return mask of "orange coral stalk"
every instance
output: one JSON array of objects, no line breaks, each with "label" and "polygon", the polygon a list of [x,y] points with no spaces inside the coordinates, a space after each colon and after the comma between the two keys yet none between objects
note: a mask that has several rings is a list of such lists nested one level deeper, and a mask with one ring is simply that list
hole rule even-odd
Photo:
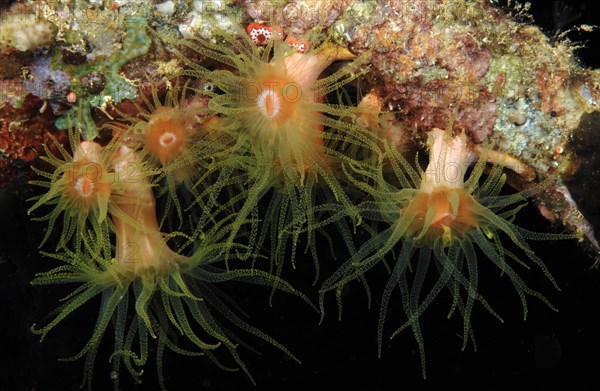
[{"label": "orange coral stalk", "polygon": [[169,265],[185,258],[170,249],[164,239],[159,227],[156,215],[156,203],[150,184],[145,176],[141,174],[141,164],[136,158],[133,150],[123,145],[118,152],[117,159],[114,170],[116,175],[128,177],[123,179],[124,184],[121,195],[115,203],[121,213],[112,215],[116,233],[116,261],[134,270],[138,274],[148,272],[163,273]]}]

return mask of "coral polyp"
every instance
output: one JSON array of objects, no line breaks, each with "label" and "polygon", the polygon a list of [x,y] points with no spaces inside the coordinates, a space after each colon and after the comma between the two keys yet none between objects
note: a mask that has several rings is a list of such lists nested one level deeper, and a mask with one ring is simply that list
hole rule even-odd
[{"label": "coral polyp", "polygon": [[[168,82],[166,86],[161,87],[156,81],[149,80],[149,98],[144,94],[140,95],[141,103],[136,103],[137,115],[133,116],[121,113],[123,123],[109,124],[117,131],[126,125],[130,128],[128,133],[131,140],[147,154],[150,162],[163,168],[183,156],[188,156],[188,162],[191,166],[190,150],[196,141],[201,138],[200,126],[203,118],[207,116],[207,109],[197,102],[186,104],[185,99],[188,90],[186,86],[180,86],[178,82]],[[193,167],[176,174],[173,179],[177,182],[182,182],[192,175]],[[159,96],[161,89],[167,89],[162,100]]]},{"label": "coral polyp", "polygon": [[[42,244],[48,239],[58,221],[62,222],[62,231],[57,247],[63,247],[73,238],[78,245],[89,224],[93,226],[95,230],[106,230],[107,222],[107,215],[110,207],[109,200],[111,194],[119,192],[121,181],[114,175],[110,163],[116,152],[117,145],[116,140],[104,147],[95,142],[81,141],[78,130],[70,128],[69,133],[70,147],[73,152],[69,152],[54,137],[50,136],[54,149],[58,152],[53,152],[48,146],[44,146],[46,150],[46,156],[41,157],[53,171],[46,171],[42,169],[33,168],[35,172],[47,180],[35,180],[30,183],[48,189],[44,194],[32,198],[35,203],[29,208],[29,214],[44,205],[50,205],[53,209],[44,216],[34,218],[41,221],[48,221],[48,229],[44,238]],[[58,219],[62,216],[62,221]]]},{"label": "coral polyp", "polygon": [[199,198],[201,187],[196,186],[199,180],[216,169],[212,164],[217,153],[225,148],[227,142],[220,132],[208,132],[206,124],[210,122],[212,118],[205,104],[188,96],[189,90],[186,84],[182,86],[178,80],[165,82],[166,86],[150,79],[144,92],[134,104],[137,112],[133,115],[116,110],[120,116],[119,121],[110,122],[106,126],[116,134],[123,134],[127,145],[141,149],[148,164],[159,172],[154,182],[159,183],[163,181],[167,184],[165,190],[160,192],[159,196],[166,194],[166,208],[162,218],[165,218],[174,206],[180,221],[184,218],[180,197]]},{"label": "coral polyp", "polygon": [[[555,288],[559,289],[557,283],[542,260],[534,252],[528,244],[529,240],[558,240],[577,237],[569,234],[533,233],[513,224],[517,212],[523,207],[527,197],[548,185],[543,182],[530,190],[508,195],[500,194],[507,179],[501,166],[493,166],[485,179],[486,151],[477,159],[463,133],[453,136],[450,126],[446,131],[434,128],[428,135],[429,163],[425,170],[414,169],[401,154],[386,143],[386,157],[393,173],[393,179],[387,179],[382,175],[372,178],[376,187],[364,183],[359,185],[369,187],[374,201],[364,201],[359,207],[375,225],[388,225],[369,239],[322,285],[320,303],[324,311],[324,296],[327,292],[336,291],[353,280],[363,280],[366,272],[389,257],[394,250],[398,251],[391,266],[391,273],[382,294],[377,336],[379,353],[381,355],[384,325],[388,308],[393,305],[392,294],[397,287],[401,295],[401,305],[407,317],[406,321],[392,333],[392,338],[408,327],[412,330],[420,351],[423,376],[425,376],[425,347],[420,322],[421,316],[445,288],[452,294],[449,316],[458,311],[463,323],[462,347],[465,348],[470,340],[476,344],[470,319],[475,303],[479,303],[496,318],[503,320],[479,292],[479,271],[489,263],[497,268],[502,276],[506,276],[514,287],[523,307],[523,318],[528,316],[527,296],[534,297],[555,309],[542,293],[530,287],[521,276],[520,268],[530,269],[530,264],[535,265]],[[465,180],[470,165],[475,162],[470,174]]]},{"label": "coral polyp", "polygon": [[413,238],[417,241],[427,241],[430,246],[440,239],[445,246],[450,245],[453,240],[461,240],[470,230],[478,227],[478,204],[471,194],[472,190],[466,189],[463,177],[473,157],[466,144],[466,138],[464,133],[448,141],[448,136],[443,130],[435,129],[429,133],[429,144],[431,157],[418,191],[401,212],[406,225],[401,228],[402,235]]},{"label": "coral polyp", "polygon": [[74,153],[72,166],[65,170],[62,179],[64,182],[64,195],[70,204],[81,204],[77,206],[73,205],[73,209],[77,209],[81,210],[83,215],[89,214],[91,208],[97,209],[98,219],[100,222],[106,217],[108,201],[111,191],[111,179],[105,169],[99,162],[101,159],[100,151],[101,147],[98,143],[82,141]]},{"label": "coral polyp", "polygon": [[[270,254],[280,273],[285,259],[289,257],[294,264],[298,233],[315,222],[317,199],[336,204],[349,211],[356,224],[360,221],[360,216],[336,173],[342,162],[368,170],[373,169],[357,155],[346,153],[350,146],[377,154],[379,150],[374,136],[364,129],[339,119],[354,115],[354,108],[326,102],[326,95],[354,79],[364,72],[357,69],[364,59],[356,59],[346,50],[329,42],[301,54],[275,36],[263,47],[259,47],[243,32],[240,37],[224,35],[225,45],[216,45],[204,40],[187,39],[171,42],[221,63],[216,69],[209,69],[191,60],[180,51],[177,56],[186,64],[183,75],[207,80],[217,87],[216,92],[204,93],[211,97],[208,107],[219,117],[208,127],[231,135],[235,142],[223,164],[230,170],[244,173],[247,195],[233,223],[230,241],[250,217],[257,216],[259,202],[273,188],[273,193],[260,235],[255,239],[258,228],[256,224],[250,231],[249,240],[259,248],[269,236],[272,245]],[[348,61],[345,66],[328,75],[321,75],[334,61]],[[309,230],[307,245],[315,259],[316,253],[314,232]],[[286,247],[291,241],[291,253]]]}]

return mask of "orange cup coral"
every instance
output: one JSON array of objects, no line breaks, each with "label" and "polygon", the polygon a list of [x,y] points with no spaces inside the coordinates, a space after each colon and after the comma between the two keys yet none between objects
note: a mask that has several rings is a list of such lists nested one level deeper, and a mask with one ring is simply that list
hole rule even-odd
[{"label": "orange cup coral", "polygon": [[[349,146],[379,154],[376,136],[339,118],[354,116],[354,109],[343,105],[326,103],[326,96],[365,72],[356,69],[361,62],[345,49],[328,43],[301,53],[290,47],[278,37],[273,37],[265,47],[259,47],[245,34],[240,40],[232,36],[224,37],[226,45],[219,45],[199,39],[172,41],[177,45],[183,46],[222,64],[222,69],[210,70],[186,57],[181,51],[177,56],[188,67],[181,74],[209,81],[218,88],[213,92],[198,91],[211,97],[208,107],[219,117],[210,127],[216,131],[230,133],[235,142],[229,150],[224,164],[230,172],[243,172],[245,198],[236,215],[230,239],[234,238],[242,226],[250,222],[248,242],[260,248],[269,236],[271,243],[271,258],[280,274],[283,263],[294,263],[299,233],[308,231],[307,249],[317,258],[314,231],[305,229],[314,224],[318,198],[323,199],[349,211],[356,225],[361,219],[336,172],[342,162],[360,167],[366,171],[376,169],[355,155],[345,153]],[[258,203],[272,188],[274,192],[263,224],[258,235]],[[355,60],[325,77],[324,72],[333,62]],[[291,254],[288,246],[291,242]]]},{"label": "orange cup coral", "polygon": [[[463,349],[474,337],[470,320],[475,302],[479,302],[494,316],[502,320],[479,292],[479,269],[486,259],[510,279],[522,303],[525,318],[527,314],[527,296],[535,297],[554,308],[542,294],[528,285],[514,266],[527,266],[526,261],[534,263],[558,290],[558,285],[543,262],[529,246],[528,240],[554,240],[572,238],[573,235],[532,233],[512,223],[528,195],[543,188],[544,183],[529,191],[508,195],[500,194],[506,179],[501,166],[493,166],[485,180],[481,181],[486,161],[484,150],[465,181],[469,166],[476,160],[464,134],[453,136],[450,130],[432,129],[428,137],[429,163],[425,171],[413,169],[402,155],[385,143],[387,157],[395,177],[393,181],[402,187],[398,190],[381,175],[375,180],[376,186],[364,183],[359,185],[369,188],[375,200],[363,202],[358,208],[376,224],[389,225],[369,238],[322,286],[320,302],[323,311],[325,293],[335,290],[338,295],[344,285],[356,279],[364,281],[364,273],[385,259],[388,254],[399,247],[397,258],[391,267],[391,274],[382,295],[378,328],[379,354],[382,344],[384,323],[393,290],[398,287],[402,297],[402,306],[408,320],[393,333],[392,337],[410,326],[416,339],[421,356],[422,371],[425,377],[425,348],[420,326],[420,317],[446,287],[453,295],[449,316],[458,311],[463,321]],[[502,240],[508,240],[511,244],[507,247]],[[514,247],[524,255],[512,252]],[[437,272],[431,284],[431,276]]]},{"label": "orange cup coral", "polygon": [[33,218],[39,221],[48,221],[48,229],[42,243],[46,242],[62,214],[62,232],[58,242],[57,248],[64,248],[73,237],[77,247],[81,242],[82,237],[86,232],[88,223],[97,231],[103,231],[107,229],[107,215],[111,206],[108,200],[112,194],[120,191],[121,182],[116,179],[110,165],[116,151],[117,145],[116,140],[104,147],[92,141],[81,141],[77,130],[72,127],[69,131],[70,147],[73,153],[66,150],[53,136],[49,135],[59,155],[53,154],[49,148],[45,145],[46,155],[40,158],[55,170],[48,172],[35,168],[33,170],[46,180],[34,180],[29,183],[48,189],[45,193],[30,199],[36,202],[28,209],[30,213],[45,205],[53,206],[52,210],[44,216]]}]

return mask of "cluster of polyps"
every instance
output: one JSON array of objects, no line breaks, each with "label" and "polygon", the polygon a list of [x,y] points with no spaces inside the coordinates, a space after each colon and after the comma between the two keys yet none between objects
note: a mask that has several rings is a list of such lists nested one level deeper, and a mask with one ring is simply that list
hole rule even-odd
[{"label": "cluster of polyps", "polygon": [[[50,155],[46,160],[57,169],[52,173],[38,172],[49,180],[36,182],[50,190],[38,198],[33,210],[44,204],[58,205],[45,217],[52,226],[64,211],[65,223],[60,246],[66,253],[54,257],[68,264],[39,275],[34,284],[82,282],[48,325],[36,331],[43,335],[96,294],[102,293],[103,306],[92,338],[77,357],[86,356],[86,378],[89,382],[98,344],[112,318],[115,328],[115,372],[122,360],[136,381],[140,375],[133,367],[146,364],[148,335],[158,339],[157,362],[160,375],[164,348],[186,354],[170,337],[173,328],[186,336],[198,352],[214,357],[212,351],[224,345],[240,368],[247,372],[233,341],[238,340],[214,317],[220,313],[225,320],[287,352],[284,347],[240,319],[226,304],[230,302],[213,285],[217,282],[233,280],[250,281],[298,294],[280,278],[285,260],[294,262],[298,235],[307,232],[307,245],[318,271],[316,231],[334,222],[352,256],[321,288],[321,309],[325,292],[334,291],[340,296],[344,284],[357,279],[366,285],[365,273],[395,250],[399,251],[382,295],[378,335],[380,349],[387,308],[393,291],[398,286],[407,320],[393,335],[410,326],[416,338],[425,372],[424,344],[418,319],[445,287],[453,293],[452,311],[461,313],[464,343],[473,338],[469,315],[478,301],[493,315],[499,317],[478,292],[480,253],[512,281],[527,313],[526,295],[546,299],[523,281],[510,262],[526,263],[502,245],[501,238],[506,237],[555,284],[543,262],[531,251],[527,239],[560,239],[563,235],[535,235],[512,224],[523,194],[499,195],[506,179],[500,167],[493,167],[488,177],[479,184],[489,152],[468,145],[465,135],[433,128],[428,137],[429,163],[424,172],[413,168],[396,149],[405,143],[391,117],[381,115],[382,100],[373,98],[357,108],[328,103],[325,96],[357,77],[356,63],[327,75],[321,75],[334,61],[354,59],[347,50],[328,44],[315,48],[287,39],[263,27],[251,29],[245,39],[227,38],[228,46],[197,40],[171,41],[224,65],[211,70],[173,49],[186,68],[180,75],[212,87],[188,90],[209,99],[208,106],[186,106],[187,87],[169,90],[162,102],[152,84],[152,99],[144,98],[136,118],[120,113],[123,120],[110,126],[116,136],[106,147],[92,142],[80,142],[74,131],[71,135],[72,157],[56,142],[63,159]],[[174,232],[162,234],[152,184],[162,184],[166,177],[167,206],[175,204],[181,224],[190,229],[189,236]],[[273,276],[257,269],[230,269],[231,253],[260,258],[257,251],[270,239]],[[347,216],[358,226],[364,217],[372,236],[356,250]],[[215,162],[215,184],[208,184],[203,194],[198,192],[209,176],[197,172],[203,161]],[[192,205],[183,204],[177,195],[181,184],[188,186]],[[218,210],[201,218],[191,216],[197,208]],[[132,324],[126,316],[130,299],[134,302],[135,314]],[[384,165],[389,163],[396,178],[386,178]],[[260,215],[259,201],[268,200],[266,212]],[[426,278],[433,268],[438,274],[437,279]],[[181,243],[176,252],[169,246],[173,243]],[[137,334],[140,353],[134,352]],[[69,216],[78,216],[77,223],[71,223]],[[251,227],[241,235],[242,225]],[[469,177],[466,171],[476,161]],[[74,247],[67,244],[74,235]],[[182,256],[184,248],[194,249]]]},{"label": "cluster of polyps", "polygon": [[[72,155],[54,139],[54,143],[61,154],[61,159],[47,150],[47,155],[43,159],[54,167],[54,172],[37,171],[49,181],[35,181],[34,184],[49,188],[48,192],[35,198],[37,202],[30,208],[30,212],[46,204],[55,205],[51,212],[41,219],[50,221],[46,239],[52,234],[52,230],[58,218],[63,215],[64,221],[59,248],[68,248],[70,239],[75,238],[74,248],[80,248],[83,241],[90,241],[88,228],[92,227],[91,233],[108,233],[109,227],[113,229],[116,240],[116,261],[140,273],[148,269],[163,270],[165,265],[178,258],[168,247],[160,231],[156,218],[155,200],[149,180],[156,172],[140,159],[136,151],[118,144],[124,141],[122,137],[115,138],[108,145],[103,146],[93,141],[79,141],[79,137],[72,128],[70,134]],[[108,217],[112,218],[112,224],[108,221]]]},{"label": "cluster of polyps", "polygon": [[[335,161],[342,161],[367,171],[371,167],[336,147],[347,145],[376,150],[376,136],[339,118],[352,116],[352,108],[325,103],[325,96],[359,75],[354,64],[322,77],[322,73],[334,62],[354,59],[348,51],[329,43],[313,50],[306,42],[261,33],[241,39],[230,37],[233,49],[196,40],[175,42],[223,63],[226,69],[210,70],[175,51],[187,68],[181,76],[191,78],[189,84],[210,84],[212,88],[193,89],[178,85],[179,77],[170,81],[164,95],[159,84],[149,79],[150,93],[141,90],[135,116],[114,108],[117,119],[106,126],[115,136],[105,147],[92,141],[80,142],[77,130],[70,131],[72,155],[56,141],[63,158],[55,158],[50,152],[47,159],[56,170],[50,172],[37,171],[48,180],[36,182],[51,190],[38,198],[32,210],[51,203],[59,204],[47,217],[52,227],[60,216],[78,216],[77,224],[69,224],[66,217],[61,243],[62,252],[53,256],[64,264],[37,277],[34,284],[84,282],[69,297],[52,322],[35,331],[44,336],[74,310],[99,293],[103,301],[96,330],[77,358],[86,356],[86,381],[89,382],[98,345],[111,319],[115,325],[115,372],[122,361],[137,381],[140,374],[134,369],[147,361],[147,335],[158,338],[157,361],[160,370],[164,346],[179,354],[183,352],[170,337],[173,328],[183,334],[201,352],[213,357],[212,350],[225,345],[238,366],[247,372],[234,343],[231,324],[265,340],[289,354],[283,346],[239,318],[215,283],[232,280],[258,283],[300,295],[278,276],[287,253],[286,241],[293,236],[293,259],[297,236],[318,220],[317,190],[324,188],[320,196],[352,212],[354,205],[339,180]],[[276,276],[254,269],[229,269],[233,254],[258,259],[258,250],[270,235],[272,250],[271,259],[278,263]],[[259,235],[258,202],[270,193],[274,193]],[[174,205],[185,233],[160,231],[176,226],[168,210]],[[158,218],[155,194],[166,195],[163,218]],[[311,252],[317,255],[314,232],[308,232]],[[134,318],[127,318],[129,300],[135,303]],[[243,225],[250,225],[248,236],[238,232]],[[92,175],[86,172],[92,163],[99,167]],[[72,212],[68,205],[75,203],[81,207]],[[139,353],[133,340],[139,335]],[[344,223],[339,223],[348,232],[350,228]]]},{"label": "cluster of polyps", "polygon": [[[40,285],[51,284],[79,283],[48,324],[40,328],[34,326],[32,330],[44,338],[48,332],[94,296],[102,295],[102,302],[96,327],[86,345],[74,358],[85,357],[84,381],[90,385],[97,350],[109,324],[114,324],[115,350],[111,359],[116,374],[123,363],[134,379],[139,382],[141,374],[136,368],[144,365],[148,359],[148,336],[157,339],[156,360],[160,384],[164,388],[162,373],[162,360],[166,348],[177,354],[191,354],[179,346],[172,337],[174,329],[184,336],[198,350],[191,355],[207,354],[223,368],[224,363],[211,352],[222,346],[229,351],[233,361],[251,377],[237,350],[238,337],[232,333],[237,328],[259,337],[293,357],[289,351],[272,338],[255,329],[236,314],[237,307],[230,308],[230,301],[215,284],[229,280],[271,286],[299,295],[285,282],[260,270],[221,268],[222,264],[233,257],[223,254],[223,238],[229,232],[227,216],[221,220],[213,214],[207,224],[198,227],[202,235],[193,239],[180,232],[162,233],[157,218],[156,202],[151,181],[158,174],[146,152],[126,146],[129,136],[119,131],[108,145],[104,146],[92,141],[80,141],[76,130],[70,130],[72,155],[55,140],[55,146],[63,156],[59,159],[49,151],[45,160],[55,168],[52,172],[35,170],[48,180],[33,182],[50,190],[37,198],[32,210],[47,204],[55,206],[45,220],[50,220],[50,230],[61,215],[65,216],[60,242],[61,253],[47,254],[60,261],[61,265],[47,272],[38,274],[32,283]],[[176,252],[168,245],[168,239],[182,239],[183,243]],[[185,255],[177,252],[187,247],[194,248]],[[245,247],[231,244],[239,252],[248,251]],[[166,123],[175,132],[179,124]],[[133,302],[133,317],[126,316]],[[150,134],[155,123],[149,120]],[[156,137],[161,140],[167,132],[163,132]],[[72,216],[76,216],[77,222],[71,223]]]}]

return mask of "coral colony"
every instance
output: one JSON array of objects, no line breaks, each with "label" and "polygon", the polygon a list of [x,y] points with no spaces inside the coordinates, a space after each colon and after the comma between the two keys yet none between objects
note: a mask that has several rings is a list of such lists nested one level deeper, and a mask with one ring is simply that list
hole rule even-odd
[{"label": "coral colony", "polygon": [[[61,70],[42,56],[29,66],[29,83],[42,80],[56,86],[44,98],[57,118],[58,133],[49,134],[31,182],[39,191],[31,200],[30,215],[48,226],[40,247],[55,267],[34,277],[33,285],[67,285],[72,290],[51,315],[31,327],[44,341],[78,310],[99,303],[96,322],[84,347],[70,359],[84,361],[83,384],[91,388],[100,346],[111,346],[116,389],[125,371],[137,382],[158,382],[163,389],[170,385],[163,371],[164,355],[204,356],[225,370],[242,370],[252,383],[252,340],[261,340],[298,362],[291,347],[255,327],[227,291],[241,283],[306,304],[324,316],[331,316],[325,297],[335,295],[339,313],[348,304],[341,291],[348,284],[361,283],[369,295],[379,295],[378,347],[380,355],[384,340],[410,328],[420,352],[422,373],[425,377],[427,336],[421,331],[421,318],[438,296],[450,294],[450,313],[462,320],[462,349],[475,342],[471,314],[482,309],[503,320],[480,290],[479,270],[492,269],[513,285],[526,319],[532,297],[555,309],[542,293],[530,286],[520,272],[536,272],[559,289],[548,267],[530,246],[531,241],[580,238],[589,232],[574,222],[569,233],[535,233],[514,224],[515,216],[530,198],[559,183],[560,163],[541,176],[518,158],[497,147],[507,140],[489,138],[492,106],[476,106],[487,114],[479,118],[470,111],[482,93],[502,104],[502,79],[475,94],[466,88],[447,101],[443,117],[439,106],[428,113],[421,107],[406,105],[404,113],[413,123],[401,125],[385,100],[409,96],[415,91],[398,92],[385,85],[361,86],[372,66],[379,66],[381,51],[349,51],[343,37],[350,34],[341,18],[333,27],[335,36],[309,29],[300,15],[292,25],[269,23],[258,5],[245,9],[254,20],[243,29],[236,20],[204,15],[196,5],[179,28],[171,31],[155,28],[143,14],[123,18],[124,38],[117,49],[95,40],[96,52],[83,57],[81,45],[75,43],[52,60],[65,62]],[[20,52],[51,43],[47,37],[56,33],[56,18],[38,22],[23,10],[25,35],[17,30],[17,17],[11,14],[2,33],[2,44]],[[314,292],[302,292],[287,281],[300,262],[312,263]],[[401,308],[406,318],[391,334],[386,333],[388,308]],[[329,27],[341,10],[324,1],[322,28]],[[175,13],[175,2],[167,1],[154,7],[155,18],[167,18]],[[432,65],[422,79],[459,84],[458,75],[440,77]],[[506,186],[508,170],[529,184],[514,192]],[[151,54],[161,59],[160,65],[145,69],[139,58]],[[486,72],[470,69],[461,75],[465,86]],[[321,275],[321,262],[336,262],[333,275]],[[156,365],[158,380],[142,376],[146,365]],[[388,270],[382,281],[370,277],[373,268]],[[511,107],[512,123],[526,122]],[[59,30],[62,39],[75,41],[68,30]],[[417,154],[409,145],[416,141],[424,148]],[[112,34],[99,22],[97,34]],[[471,55],[484,62],[487,54],[483,51]],[[213,32],[199,31],[201,19]],[[410,68],[415,64],[405,58],[401,65]],[[445,64],[452,71],[464,65]]]}]

